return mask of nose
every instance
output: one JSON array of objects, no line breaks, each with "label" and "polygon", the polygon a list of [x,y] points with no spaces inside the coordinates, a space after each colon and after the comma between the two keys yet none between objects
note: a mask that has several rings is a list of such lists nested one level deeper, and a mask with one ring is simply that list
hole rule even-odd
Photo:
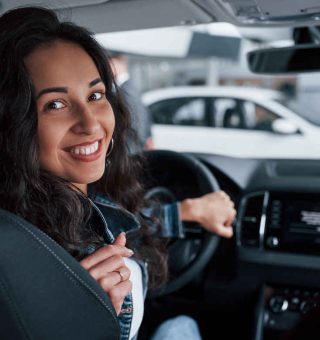
[{"label": "nose", "polygon": [[93,110],[91,109],[90,108],[88,104],[82,104],[77,106],[75,109],[75,113],[77,118],[77,121],[72,128],[73,132],[80,134],[94,135],[98,132],[100,128],[100,124],[98,119]]}]

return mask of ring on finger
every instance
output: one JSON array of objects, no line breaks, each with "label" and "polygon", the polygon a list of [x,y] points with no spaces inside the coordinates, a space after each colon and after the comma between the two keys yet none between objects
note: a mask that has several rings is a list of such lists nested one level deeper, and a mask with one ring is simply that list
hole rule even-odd
[{"label": "ring on finger", "polygon": [[122,274],[121,270],[117,270],[114,272],[117,272],[120,276],[120,282],[124,281],[125,279],[123,273]]}]

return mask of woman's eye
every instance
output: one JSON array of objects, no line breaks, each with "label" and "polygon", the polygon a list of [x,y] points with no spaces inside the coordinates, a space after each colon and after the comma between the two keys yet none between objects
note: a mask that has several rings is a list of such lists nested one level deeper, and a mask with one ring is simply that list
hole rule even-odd
[{"label": "woman's eye", "polygon": [[47,103],[45,107],[45,109],[46,111],[51,110],[58,110],[64,108],[66,106],[63,102],[59,101],[52,101],[48,103]]},{"label": "woman's eye", "polygon": [[88,101],[96,101],[102,99],[104,97],[104,93],[100,92],[95,92],[93,93],[89,96]]}]

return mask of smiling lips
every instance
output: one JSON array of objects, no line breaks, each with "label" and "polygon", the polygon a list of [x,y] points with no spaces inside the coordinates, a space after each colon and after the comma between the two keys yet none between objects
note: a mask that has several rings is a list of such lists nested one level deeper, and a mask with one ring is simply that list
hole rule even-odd
[{"label": "smiling lips", "polygon": [[86,143],[78,145],[72,147],[67,150],[73,159],[80,160],[80,161],[89,162],[94,161],[99,158],[101,154],[102,146],[101,140],[97,140],[91,143]]},{"label": "smiling lips", "polygon": [[92,144],[87,146],[78,146],[71,148],[70,152],[72,153],[84,155],[90,155],[96,152],[98,149],[99,142],[97,141]]}]

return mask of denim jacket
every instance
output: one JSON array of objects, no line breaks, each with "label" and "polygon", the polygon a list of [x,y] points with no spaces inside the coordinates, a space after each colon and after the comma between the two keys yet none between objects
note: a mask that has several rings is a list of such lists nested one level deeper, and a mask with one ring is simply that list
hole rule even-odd
[{"label": "denim jacket", "polygon": [[[104,195],[98,194],[92,200],[93,212],[91,220],[103,237],[107,244],[113,243],[115,238],[120,232],[124,232],[128,233],[137,231],[140,226],[139,222],[136,216],[113,202]],[[159,205],[145,209],[140,213],[147,218],[152,217],[156,217],[161,227],[157,235],[161,237],[169,237],[184,238],[183,226],[179,218],[178,202],[171,204]],[[132,321],[133,305],[131,294],[129,294],[124,300],[121,311],[118,317],[121,331],[120,340],[128,340]],[[144,295],[145,298],[147,290],[148,276],[146,263],[135,259],[140,266],[142,271]],[[155,228],[151,222],[149,228]]]}]

